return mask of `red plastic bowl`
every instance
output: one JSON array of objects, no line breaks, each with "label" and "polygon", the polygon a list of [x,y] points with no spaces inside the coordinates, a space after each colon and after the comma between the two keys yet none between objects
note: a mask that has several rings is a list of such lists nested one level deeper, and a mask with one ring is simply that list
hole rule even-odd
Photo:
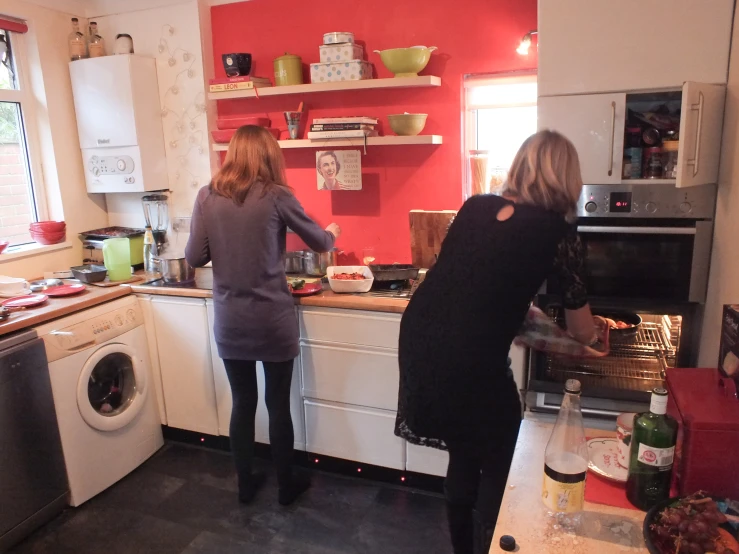
[{"label": "red plastic bowl", "polygon": [[51,233],[38,232],[30,231],[31,238],[35,241],[43,245],[50,245],[57,244],[63,242],[66,238],[66,231]]},{"label": "red plastic bowl", "polygon": [[30,224],[30,229],[35,231],[52,232],[58,232],[66,230],[66,223],[63,221],[58,222],[56,221],[43,221],[41,222],[35,222]]},{"label": "red plastic bowl", "polygon": [[1,253],[7,248],[10,243],[9,241],[0,241],[0,253]]},{"label": "red plastic bowl", "polygon": [[264,127],[269,127],[271,124],[271,120],[267,117],[261,116],[236,116],[232,117],[221,118],[217,119],[217,128],[220,130],[234,130],[245,125],[254,125]]}]

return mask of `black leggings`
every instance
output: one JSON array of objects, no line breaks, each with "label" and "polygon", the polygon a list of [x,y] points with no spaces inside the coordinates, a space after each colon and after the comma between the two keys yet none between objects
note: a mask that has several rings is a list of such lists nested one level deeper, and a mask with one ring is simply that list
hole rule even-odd
[{"label": "black leggings", "polygon": [[[258,397],[255,361],[235,360],[223,359],[232,394],[233,404],[229,430],[231,447],[237,471],[240,491],[244,491],[251,481],[255,434],[255,419]],[[265,399],[269,417],[269,436],[273,461],[277,472],[278,484],[280,488],[289,488],[292,483],[292,475],[294,436],[290,405],[290,394],[293,366],[293,360],[282,362],[263,362],[265,381]]]}]

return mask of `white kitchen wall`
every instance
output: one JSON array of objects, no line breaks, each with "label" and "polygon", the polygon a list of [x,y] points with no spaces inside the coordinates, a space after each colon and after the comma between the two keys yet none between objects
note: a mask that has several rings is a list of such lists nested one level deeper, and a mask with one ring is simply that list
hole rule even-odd
[{"label": "white kitchen wall", "polygon": [[[203,22],[203,12],[197,0],[189,0],[156,8],[90,18],[98,23],[99,32],[104,37],[109,52],[117,34],[126,33],[132,35],[135,54],[156,58],[170,192],[170,216],[190,216],[198,189],[209,182],[211,174],[211,163],[207,117],[206,80],[204,73],[201,24],[207,24],[208,37],[210,32],[209,8],[206,15],[207,21]],[[143,194],[107,194],[106,199],[110,224],[142,227],[144,222],[140,199]]]},{"label": "white kitchen wall", "polygon": [[718,353],[723,304],[739,303],[739,26],[734,25],[732,38],[723,131],[723,137],[720,162],[719,183],[713,247],[708,290],[699,355],[699,367],[716,367],[718,363]]}]

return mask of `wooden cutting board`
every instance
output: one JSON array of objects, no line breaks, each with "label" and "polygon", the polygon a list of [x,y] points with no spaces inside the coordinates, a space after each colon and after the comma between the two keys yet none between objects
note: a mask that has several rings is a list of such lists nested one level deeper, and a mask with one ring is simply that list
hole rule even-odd
[{"label": "wooden cutting board", "polygon": [[451,210],[435,211],[411,210],[409,216],[411,239],[411,245],[412,265],[421,268],[431,268],[434,264],[440,251],[442,242],[446,236],[449,227],[458,212]]}]

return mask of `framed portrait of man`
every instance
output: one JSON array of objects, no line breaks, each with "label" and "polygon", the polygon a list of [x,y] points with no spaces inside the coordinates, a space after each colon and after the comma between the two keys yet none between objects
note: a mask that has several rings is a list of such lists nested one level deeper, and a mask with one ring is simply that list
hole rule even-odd
[{"label": "framed portrait of man", "polygon": [[361,166],[361,150],[328,150],[316,152],[317,186],[319,190],[327,190],[332,191],[337,190],[354,191],[362,189]]}]

